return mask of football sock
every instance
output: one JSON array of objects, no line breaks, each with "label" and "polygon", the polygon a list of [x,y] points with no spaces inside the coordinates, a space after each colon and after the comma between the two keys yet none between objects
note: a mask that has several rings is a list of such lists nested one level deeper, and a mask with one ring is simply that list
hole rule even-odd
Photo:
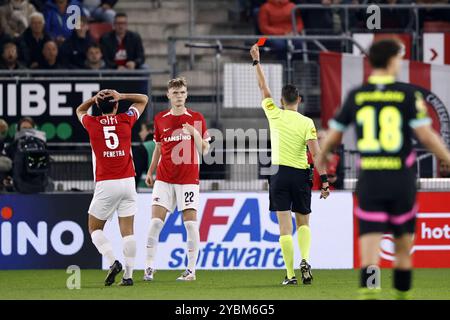
[{"label": "football sock", "polygon": [[362,267],[360,271],[360,282],[359,299],[362,300],[375,300],[379,299],[381,291],[381,289],[380,288],[372,287],[368,287],[368,284],[373,276],[374,276],[374,272],[370,273],[368,271],[368,267]]},{"label": "football sock", "polygon": [[154,268],[153,264],[156,256],[158,243],[159,241],[159,236],[164,224],[164,223],[161,219],[157,218],[153,218],[150,223],[150,227],[147,240],[147,247],[146,252],[147,250],[146,261],[146,268],[150,268],[148,267]]},{"label": "football sock", "polygon": [[410,270],[406,270],[394,269],[393,282],[394,280],[394,287],[396,290],[396,298],[402,300],[411,298],[409,293],[411,288],[412,278],[412,271]]},{"label": "football sock", "polygon": [[199,251],[199,244],[200,240],[199,231],[196,221],[185,221],[184,223],[187,233],[187,253],[188,263],[187,268],[195,274],[195,267],[197,262]]},{"label": "football sock", "polygon": [[109,266],[110,266],[116,261],[111,244],[104,234],[105,233],[101,230],[94,230],[96,231],[92,232],[91,237],[93,243],[99,252],[101,254],[107,259]]},{"label": "football sock", "polygon": [[303,225],[298,228],[297,233],[298,242],[302,258],[306,260],[307,261],[309,261],[309,257],[311,244],[311,232],[310,227],[306,225]]},{"label": "football sock", "polygon": [[290,279],[295,276],[294,269],[294,252],[292,235],[282,235],[284,236],[280,236],[279,241],[281,248],[284,262],[286,267],[287,273],[287,277]]},{"label": "football sock", "polygon": [[136,251],[136,242],[134,236],[135,235],[131,235],[123,237],[123,251],[125,262],[125,269],[123,277],[124,279],[128,279],[132,278],[133,274],[133,270],[135,261]]}]

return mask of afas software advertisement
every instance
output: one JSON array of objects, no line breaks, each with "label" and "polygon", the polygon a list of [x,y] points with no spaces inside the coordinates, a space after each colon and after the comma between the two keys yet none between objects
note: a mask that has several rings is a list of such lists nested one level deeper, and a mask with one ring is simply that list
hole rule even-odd
[{"label": "afas software advertisement", "polygon": [[[87,210],[92,194],[46,194],[42,195],[1,195],[0,200],[0,269],[42,269],[65,268],[71,264],[86,268],[107,268],[106,264],[91,242],[87,229]],[[268,195],[264,193],[202,193],[198,217],[201,245],[197,268],[202,269],[274,269],[283,268],[283,261],[278,241],[278,227],[275,213],[268,210]],[[312,233],[311,264],[316,269],[349,269],[357,267],[359,257],[357,235],[358,226],[354,214],[354,195],[349,192],[334,192],[327,200],[319,199],[319,193],[313,193],[311,221]],[[450,267],[450,204],[447,200],[450,194],[442,192],[423,192],[418,195],[419,209],[415,242],[413,253],[415,267],[434,268]],[[180,212],[176,211],[168,216],[160,236],[156,269],[185,269],[186,235]],[[146,240],[151,216],[151,194],[138,194],[138,213],[135,219],[135,231],[138,248],[137,252],[136,269],[144,269]],[[113,244],[117,257],[122,258],[122,243],[116,216],[105,227],[106,234]],[[382,265],[390,268],[393,258],[393,237],[386,233],[381,244]]]},{"label": "afas software advertisement", "polygon": [[[199,225],[201,245],[197,268],[202,269],[275,269],[284,267],[279,241],[279,232],[275,213],[269,211],[269,203],[267,193],[204,193],[201,197],[198,221]],[[313,236],[311,251],[311,263],[317,268],[353,268],[352,237],[352,193],[333,193],[333,201],[319,199],[320,195],[316,192],[313,196],[312,207],[314,211],[310,220]],[[175,212],[167,217],[161,233],[156,265],[156,269],[185,269],[186,245],[186,234],[180,212]],[[150,195],[139,195],[139,211],[135,221],[136,231],[136,240],[139,246],[136,260],[138,269],[144,268],[146,242],[150,220],[150,212],[151,208]],[[121,241],[117,219],[106,228],[106,235],[112,240],[116,255],[121,258]],[[296,255],[296,261],[300,261],[300,257]],[[103,267],[108,267],[104,260]]]}]

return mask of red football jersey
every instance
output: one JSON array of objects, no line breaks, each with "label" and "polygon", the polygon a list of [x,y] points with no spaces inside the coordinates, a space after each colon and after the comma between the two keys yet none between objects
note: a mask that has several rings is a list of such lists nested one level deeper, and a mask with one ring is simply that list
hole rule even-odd
[{"label": "red football jersey", "polygon": [[182,125],[187,123],[195,127],[198,132],[202,135],[203,139],[209,140],[205,120],[202,114],[186,108],[186,113],[179,115],[173,115],[171,111],[164,111],[157,114],[154,119],[154,141],[161,144],[161,157],[157,167],[156,180],[174,184],[199,184],[199,172],[200,156],[195,146],[193,137],[189,134],[183,132]]},{"label": "red football jersey", "polygon": [[135,172],[131,149],[132,128],[139,117],[139,112],[135,107],[131,107],[126,113],[98,116],[82,115],[81,122],[89,135],[93,156],[93,163],[94,177],[95,181],[121,179],[135,176]]}]

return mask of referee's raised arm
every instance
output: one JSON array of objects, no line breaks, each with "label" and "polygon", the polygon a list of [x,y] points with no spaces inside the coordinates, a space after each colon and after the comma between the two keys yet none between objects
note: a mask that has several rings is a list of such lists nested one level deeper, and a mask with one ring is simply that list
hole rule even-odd
[{"label": "referee's raised arm", "polygon": [[258,82],[262,95],[263,99],[270,98],[272,97],[271,93],[266,81],[265,77],[264,72],[261,66],[260,55],[259,48],[257,44],[254,44],[251,49],[250,52],[251,56],[253,60],[253,66],[255,66]]}]

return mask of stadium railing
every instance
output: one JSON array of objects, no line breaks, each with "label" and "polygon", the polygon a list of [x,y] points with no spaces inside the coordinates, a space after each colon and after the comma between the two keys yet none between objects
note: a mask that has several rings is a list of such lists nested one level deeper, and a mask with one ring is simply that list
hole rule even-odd
[{"label": "stadium railing", "polygon": [[[184,42],[185,46],[194,50],[212,50],[214,57],[211,63],[212,67],[213,91],[215,108],[214,119],[215,124],[219,123],[221,112],[222,95],[221,76],[223,67],[222,60],[232,60],[226,53],[239,53],[243,55],[248,59],[248,52],[252,44],[256,42],[260,37],[256,35],[211,35],[207,36],[181,37],[168,37],[168,59],[172,77],[176,77],[180,73],[180,69],[177,57],[177,43]],[[294,55],[298,54],[309,55],[317,55],[320,51],[296,49],[291,41],[296,40],[300,40],[304,43],[309,42],[313,43],[322,50],[328,51],[322,42],[337,41],[347,41],[353,44],[363,52],[366,51],[357,41],[350,37],[343,35],[302,35],[298,36],[267,36],[267,40],[276,39],[282,39],[288,42],[285,60],[265,60],[265,62],[272,62],[284,65],[284,83],[293,83],[296,78],[296,83],[304,93],[312,90],[310,83],[318,83],[319,71],[317,62],[306,59],[300,60],[294,60]],[[309,95],[305,95],[304,100],[304,105],[310,106]],[[272,50],[269,47],[265,46],[260,49],[271,54]],[[315,109],[316,114],[320,103],[315,98]],[[304,76],[305,74],[309,74],[305,80]],[[237,62],[243,61],[240,58]],[[317,91],[315,96],[318,97]],[[302,71],[309,71],[306,73]]]},{"label": "stadium railing", "polygon": [[[225,160],[224,164],[215,163],[211,164],[205,161],[201,164],[200,187],[202,191],[268,191],[268,182],[267,169],[271,164],[266,160],[270,159],[271,150],[266,148],[239,148],[215,149],[215,154],[222,153]],[[50,150],[51,163],[49,176],[51,181],[47,191],[56,192],[79,191],[91,191],[95,188],[92,176],[92,154],[89,143],[79,144],[77,149],[60,148]],[[450,186],[450,178],[440,178],[435,157],[426,151],[417,148],[418,156],[415,166],[417,174],[417,185],[420,190],[448,190]],[[339,178],[343,178],[344,190],[355,190],[358,172],[357,162],[359,157],[358,152],[351,150],[344,150],[341,156],[344,173]],[[144,184],[145,172],[138,186],[139,192],[147,192],[151,191]]]},{"label": "stadium railing", "polygon": [[[404,28],[402,32],[411,32],[413,45],[411,46],[414,48],[412,57],[416,60],[420,60],[420,47],[421,37],[419,15],[419,10],[430,9],[450,9],[450,4],[417,4],[413,3],[409,4],[375,4],[372,3],[368,4],[331,4],[326,6],[319,4],[299,4],[294,7],[291,12],[291,20],[293,28],[295,34],[298,34],[296,26],[297,13],[301,10],[330,10],[334,9],[343,10],[344,14],[344,26],[343,35],[351,38],[352,31],[356,31],[350,24],[350,11],[359,10],[369,10],[367,9],[377,7],[380,9],[391,9],[408,10],[412,12],[413,24]],[[345,41],[346,48],[346,52],[349,52],[351,47],[349,42]],[[366,29],[363,31],[375,32],[379,32],[384,30],[371,30]],[[370,14],[374,12],[370,11],[366,12]],[[385,30],[389,32],[393,30]]]}]

